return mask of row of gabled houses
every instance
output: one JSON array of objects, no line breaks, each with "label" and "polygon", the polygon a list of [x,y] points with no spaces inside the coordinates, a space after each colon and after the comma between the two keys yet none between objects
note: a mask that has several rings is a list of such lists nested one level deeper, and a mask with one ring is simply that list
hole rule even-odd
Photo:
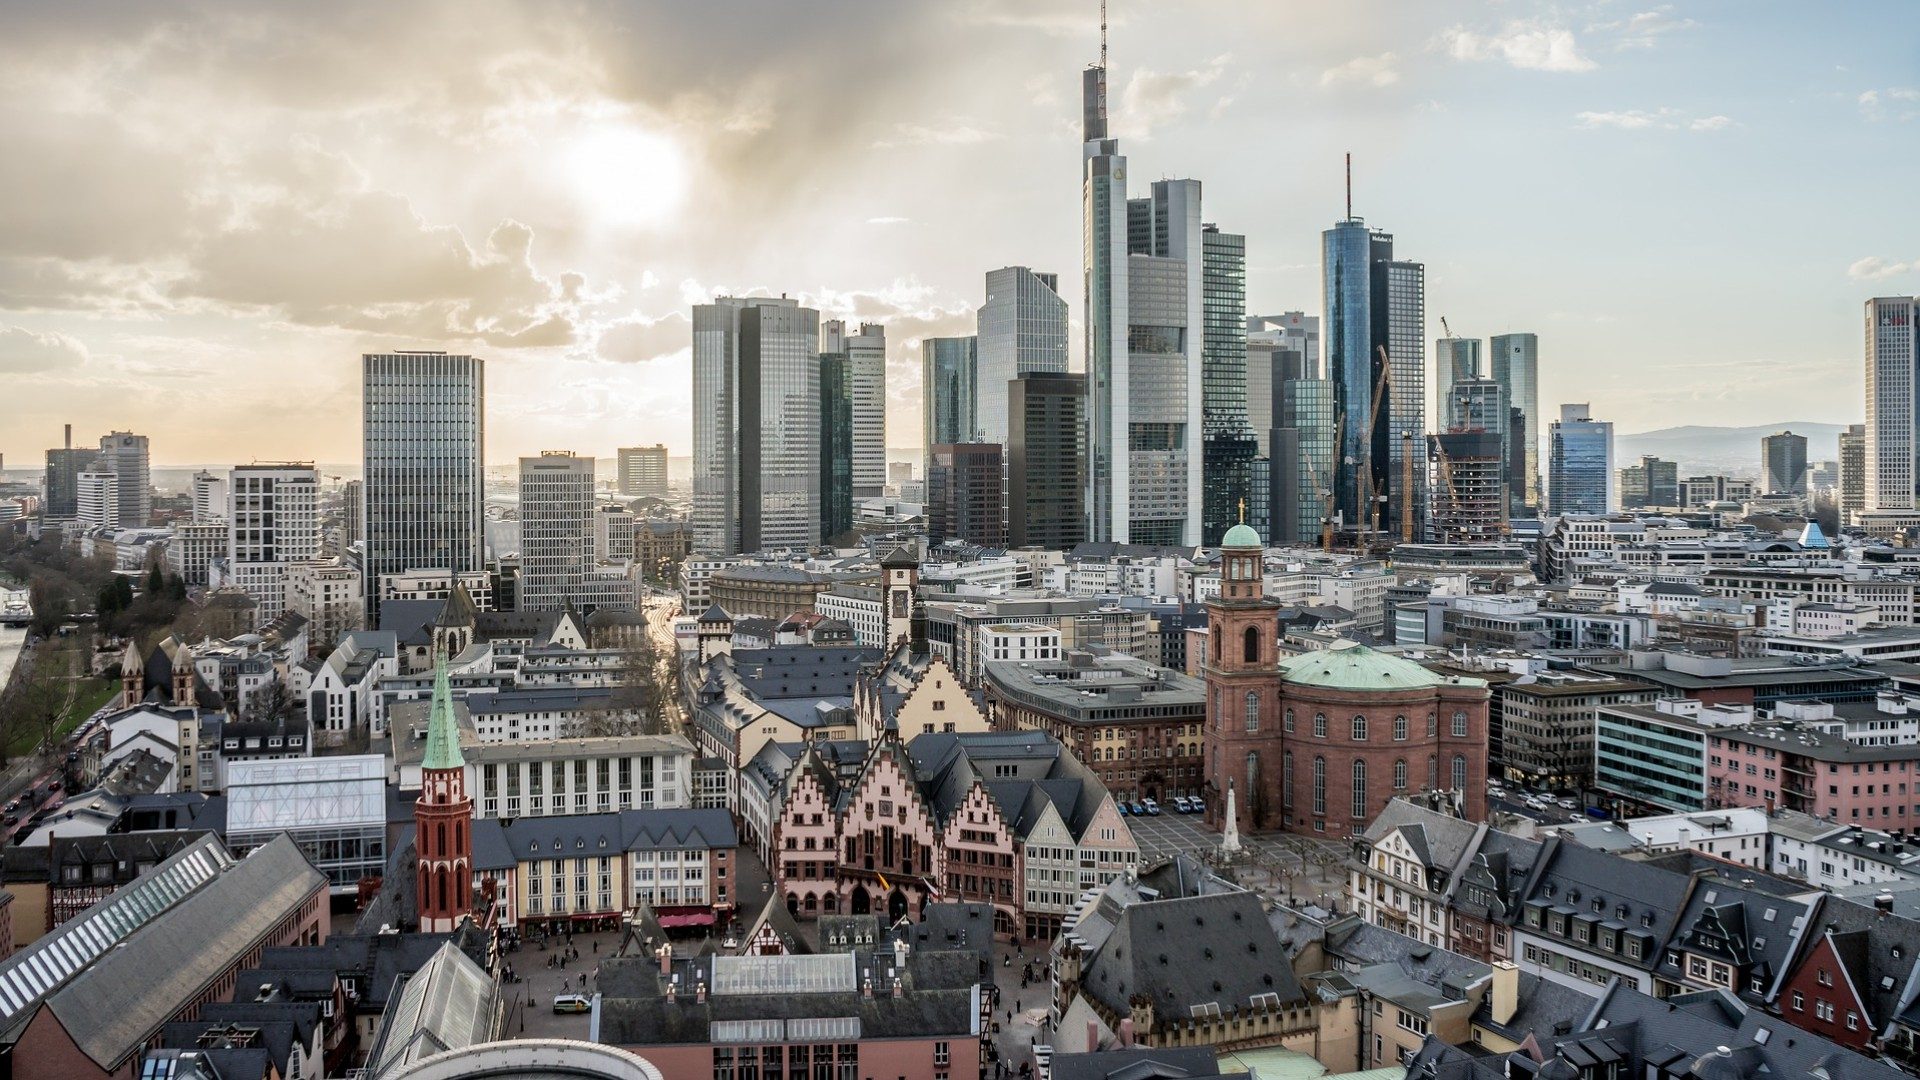
[{"label": "row of gabled houses", "polygon": [[1616,984],[1660,1000],[1713,991],[1846,1047],[1914,1062],[1920,1029],[1920,922],[1894,913],[1890,897],[1860,903],[1799,880],[1694,850],[1617,853],[1590,848],[1560,834],[1531,839],[1453,817],[1409,800],[1397,800],[1354,845],[1347,888],[1353,911],[1365,920],[1483,961],[1511,963],[1559,984],[1591,991]]}]

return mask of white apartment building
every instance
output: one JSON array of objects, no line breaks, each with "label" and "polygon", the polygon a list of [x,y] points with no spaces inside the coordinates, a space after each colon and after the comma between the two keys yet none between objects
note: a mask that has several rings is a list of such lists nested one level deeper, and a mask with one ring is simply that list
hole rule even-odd
[{"label": "white apartment building", "polygon": [[671,809],[692,807],[693,745],[681,735],[636,735],[499,743],[474,742],[462,746],[470,790],[475,796],[476,817],[484,818],[512,818],[594,813],[634,809]]},{"label": "white apartment building", "polygon": [[285,577],[286,607],[306,618],[310,622],[309,639],[317,650],[328,651],[347,634],[363,628],[365,619],[363,586],[359,570],[353,566],[329,562],[311,561],[288,564]]},{"label": "white apartment building", "polygon": [[319,559],[321,546],[318,505],[318,470],[308,463],[277,463],[236,466],[229,473],[226,520],[228,532],[225,578],[246,591],[256,602],[256,618],[263,623],[277,617],[286,608],[285,579],[288,564]]},{"label": "white apartment building", "polygon": [[96,464],[80,472],[77,481],[77,502],[76,521],[80,528],[117,530],[121,524],[118,474],[111,469]]},{"label": "white apartment building", "polygon": [[855,642],[863,646],[878,648],[886,644],[886,622],[881,591],[878,587],[855,585],[840,585],[818,595],[815,600],[815,611],[823,616],[847,623],[852,630]]},{"label": "white apartment building", "polygon": [[1856,633],[1881,621],[1883,615],[1876,606],[1862,604],[1806,603],[1792,607],[1792,633],[1801,636],[1829,638]]},{"label": "white apartment building", "polygon": [[181,577],[189,586],[202,587],[208,585],[210,569],[215,561],[224,557],[228,540],[228,532],[224,520],[217,514],[212,520],[177,524],[167,545],[165,555],[168,571]]},{"label": "white apartment building", "polygon": [[192,520],[196,525],[224,520],[228,502],[228,477],[204,469],[195,473],[192,479]]},{"label": "white apartment building", "polygon": [[1004,661],[1028,662],[1058,660],[1061,655],[1061,633],[1058,628],[1032,624],[1007,624],[984,627],[979,631],[980,647],[984,659],[989,662]]},{"label": "white apartment building", "polygon": [[444,568],[410,570],[405,572],[381,575],[376,596],[381,600],[419,600],[448,598],[456,584],[464,588],[478,610],[494,610],[491,574],[485,569],[455,572]]}]

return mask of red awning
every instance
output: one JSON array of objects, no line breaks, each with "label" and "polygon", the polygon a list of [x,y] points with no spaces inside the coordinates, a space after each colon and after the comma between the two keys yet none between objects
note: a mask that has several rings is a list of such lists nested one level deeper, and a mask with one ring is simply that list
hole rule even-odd
[{"label": "red awning", "polygon": [[658,921],[662,928],[672,928],[692,926],[703,926],[712,925],[715,921],[714,915],[710,913],[695,913],[697,914],[659,916]]}]

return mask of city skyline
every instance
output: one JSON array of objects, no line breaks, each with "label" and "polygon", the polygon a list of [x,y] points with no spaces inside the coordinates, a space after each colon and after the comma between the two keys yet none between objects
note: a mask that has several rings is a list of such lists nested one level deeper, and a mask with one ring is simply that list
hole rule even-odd
[{"label": "city skyline", "polygon": [[[0,54],[10,205],[0,211],[0,448],[21,468],[59,443],[62,422],[86,433],[133,429],[151,437],[156,465],[357,458],[360,355],[437,348],[487,359],[494,391],[488,464],[560,444],[600,458],[641,441],[690,454],[690,310],[718,295],[793,295],[828,318],[886,326],[889,445],[910,448],[919,438],[921,341],[973,332],[986,271],[1021,264],[1072,278],[1079,268],[1078,73],[1097,56],[1096,4],[738,6],[777,32],[727,44],[756,75],[745,81],[695,62],[725,24],[676,7],[634,5],[565,16],[523,7],[356,9],[334,20],[295,10],[67,13],[14,9]],[[1427,265],[1427,338],[1444,315],[1461,338],[1537,331],[1541,409],[1580,400],[1629,431],[1707,420],[1857,422],[1861,417],[1859,305],[1865,297],[1920,294],[1914,251],[1890,247],[1868,205],[1898,202],[1899,153],[1920,114],[1914,67],[1871,4],[1832,13],[1810,31],[1783,5],[1425,7],[1386,19],[1367,5],[1301,14],[1266,4],[1118,5],[1112,9],[1111,124],[1147,175],[1204,177],[1209,217],[1247,237],[1247,310],[1320,312],[1319,234],[1343,215],[1340,154],[1355,154],[1354,211]],[[941,42],[941,65],[875,50],[853,78],[817,57],[854,34]],[[425,41],[451,37],[395,81],[359,43]],[[1085,358],[1078,288],[1066,288],[1074,371]],[[1786,313],[1769,323],[1700,316],[1734,308]]]}]

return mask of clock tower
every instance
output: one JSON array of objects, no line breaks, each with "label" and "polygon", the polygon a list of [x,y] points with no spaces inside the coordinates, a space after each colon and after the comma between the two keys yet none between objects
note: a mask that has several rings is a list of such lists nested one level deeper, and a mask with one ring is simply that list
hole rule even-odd
[{"label": "clock tower", "polygon": [[881,560],[883,611],[885,629],[885,648],[891,650],[902,643],[913,639],[913,621],[917,600],[919,561],[908,547],[901,545]]},{"label": "clock tower", "polygon": [[1279,762],[1273,749],[1279,746],[1278,604],[1264,597],[1264,544],[1256,531],[1243,523],[1230,528],[1221,542],[1219,595],[1207,603],[1207,640],[1201,673],[1206,686],[1204,760],[1206,819],[1209,825],[1222,828],[1229,784],[1236,790],[1237,826],[1244,832],[1270,825],[1276,808]]}]

